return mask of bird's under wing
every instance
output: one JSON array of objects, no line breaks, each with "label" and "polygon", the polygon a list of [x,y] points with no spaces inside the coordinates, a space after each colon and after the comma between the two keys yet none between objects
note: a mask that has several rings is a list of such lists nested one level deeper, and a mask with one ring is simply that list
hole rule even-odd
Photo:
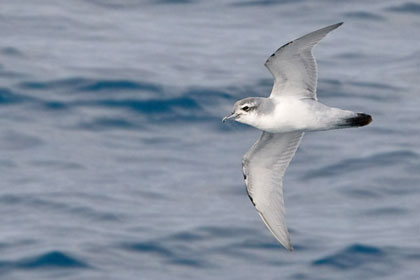
[{"label": "bird's under wing", "polygon": [[285,221],[285,211],[283,198],[282,179],[285,172],[299,145],[304,132],[295,132],[275,134],[264,132],[257,141],[244,156],[242,162],[244,176],[248,194],[257,211],[267,227],[280,243],[289,250],[293,250],[290,240],[288,230]]},{"label": "bird's under wing", "polygon": [[312,32],[286,44],[281,47],[266,60],[265,65],[272,74],[274,78],[274,85],[270,97],[274,97],[280,95],[291,95],[300,96],[303,98],[311,98],[316,100],[317,74],[317,67],[316,62],[312,54],[312,48],[331,31],[344,24],[341,22]]}]

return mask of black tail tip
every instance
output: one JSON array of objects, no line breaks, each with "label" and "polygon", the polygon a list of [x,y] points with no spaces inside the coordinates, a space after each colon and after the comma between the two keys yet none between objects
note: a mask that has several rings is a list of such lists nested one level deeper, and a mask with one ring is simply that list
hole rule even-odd
[{"label": "black tail tip", "polygon": [[365,126],[372,122],[372,118],[371,115],[366,114],[362,113],[357,113],[357,116],[346,120],[349,126],[353,126],[358,127]]}]

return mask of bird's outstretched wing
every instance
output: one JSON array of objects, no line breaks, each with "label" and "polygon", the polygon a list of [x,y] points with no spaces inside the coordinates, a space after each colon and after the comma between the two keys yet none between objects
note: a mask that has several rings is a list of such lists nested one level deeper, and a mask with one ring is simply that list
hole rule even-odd
[{"label": "bird's outstretched wing", "polygon": [[263,132],[258,140],[243,157],[242,163],[244,176],[248,194],[258,213],[267,227],[282,245],[289,250],[293,250],[284,217],[285,211],[283,198],[282,181],[283,176],[298,147],[303,134],[302,132],[295,132],[276,134]]},{"label": "bird's outstretched wing", "polygon": [[341,22],[312,32],[286,44],[281,47],[266,60],[265,65],[272,74],[274,78],[274,85],[270,97],[274,97],[278,95],[291,95],[300,96],[303,98],[311,98],[316,100],[317,74],[317,67],[316,62],[312,54],[312,48],[331,31],[344,24]]}]

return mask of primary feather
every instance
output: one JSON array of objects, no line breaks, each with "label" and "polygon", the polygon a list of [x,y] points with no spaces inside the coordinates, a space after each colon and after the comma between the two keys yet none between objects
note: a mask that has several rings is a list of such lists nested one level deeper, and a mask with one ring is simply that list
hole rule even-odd
[{"label": "primary feather", "polygon": [[282,179],[285,172],[298,147],[303,134],[302,132],[294,132],[278,134],[263,132],[258,140],[245,155],[242,162],[244,176],[248,194],[262,219],[271,232],[283,246],[292,251],[292,247],[284,217],[285,213],[282,186]]},{"label": "primary feather", "polygon": [[315,31],[301,37],[284,45],[268,58],[265,65],[272,74],[274,78],[274,85],[270,97],[275,97],[278,95],[299,95],[303,97],[311,98],[316,100],[317,74],[317,65],[312,53],[312,48],[331,31],[342,25],[342,23],[338,23]]}]

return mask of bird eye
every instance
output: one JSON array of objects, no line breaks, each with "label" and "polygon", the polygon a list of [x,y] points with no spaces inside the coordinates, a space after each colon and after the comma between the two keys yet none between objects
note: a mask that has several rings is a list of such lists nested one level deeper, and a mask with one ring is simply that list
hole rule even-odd
[{"label": "bird eye", "polygon": [[242,107],[242,110],[246,112],[247,112],[251,109],[250,108],[249,106],[246,106]]}]

